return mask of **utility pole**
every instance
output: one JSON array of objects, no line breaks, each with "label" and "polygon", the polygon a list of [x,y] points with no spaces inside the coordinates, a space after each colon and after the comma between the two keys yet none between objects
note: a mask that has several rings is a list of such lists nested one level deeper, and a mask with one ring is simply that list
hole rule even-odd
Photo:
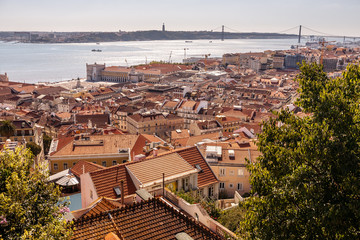
[{"label": "utility pole", "polygon": [[298,44],[300,44],[301,38],[301,33],[302,25],[300,25],[299,28],[299,33],[298,40]]},{"label": "utility pole", "polygon": [[221,41],[224,41],[224,25],[222,25],[222,34]]}]

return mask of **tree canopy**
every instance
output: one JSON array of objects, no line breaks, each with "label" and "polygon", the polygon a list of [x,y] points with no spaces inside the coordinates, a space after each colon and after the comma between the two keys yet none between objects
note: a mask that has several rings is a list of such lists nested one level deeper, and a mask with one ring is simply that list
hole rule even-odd
[{"label": "tree canopy", "polygon": [[17,148],[15,152],[10,150],[6,150],[0,154],[1,159],[0,164],[0,238],[7,239],[68,239],[71,232],[71,230],[63,218],[64,214],[69,211],[66,204],[59,204],[60,196],[60,190],[55,184],[46,182],[47,176],[44,172],[46,171],[41,167],[31,168],[33,162],[32,155],[28,149],[22,148]]},{"label": "tree canopy", "polygon": [[44,154],[47,155],[50,149],[51,141],[52,141],[52,137],[45,134],[44,133],[43,138]]},{"label": "tree canopy", "polygon": [[330,78],[322,71],[322,67],[315,64],[304,64],[300,67],[301,71],[297,78],[299,85],[299,98],[296,104],[301,107],[308,116],[300,118],[286,110],[276,113],[276,117],[263,124],[263,133],[258,136],[258,147],[262,154],[255,163],[249,164],[248,168],[251,174],[252,197],[243,204],[247,211],[244,219],[240,224],[240,231],[243,237],[253,239],[359,239],[360,235],[360,69],[359,65],[350,65],[340,78]]},{"label": "tree canopy", "polygon": [[0,133],[1,135],[6,137],[9,138],[9,137],[14,135],[16,129],[12,122],[8,120],[4,120],[6,121],[1,121],[0,124]]},{"label": "tree canopy", "polygon": [[36,156],[40,153],[41,153],[42,148],[40,148],[42,147],[33,142],[29,142],[27,143],[26,144],[26,148],[29,148],[31,152],[32,152],[34,156]]}]

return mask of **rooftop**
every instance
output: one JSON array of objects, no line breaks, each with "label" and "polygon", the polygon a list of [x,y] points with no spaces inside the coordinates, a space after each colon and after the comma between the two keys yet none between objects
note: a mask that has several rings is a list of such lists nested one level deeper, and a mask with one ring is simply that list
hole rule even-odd
[{"label": "rooftop", "polygon": [[175,239],[175,235],[179,233],[184,232],[194,239],[220,239],[222,238],[209,230],[209,229],[198,223],[193,219],[175,209],[161,199],[154,198],[147,201],[143,201],[132,205],[96,214],[76,220],[74,224],[75,230],[72,239],[104,239],[107,234],[112,233],[121,239]]}]

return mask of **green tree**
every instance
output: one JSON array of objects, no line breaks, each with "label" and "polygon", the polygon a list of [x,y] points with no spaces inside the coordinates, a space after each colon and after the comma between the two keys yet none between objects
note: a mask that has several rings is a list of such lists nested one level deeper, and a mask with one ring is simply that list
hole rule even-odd
[{"label": "green tree", "polygon": [[27,143],[26,144],[26,148],[29,148],[31,152],[32,152],[34,156],[36,156],[40,153],[42,149],[41,146],[40,146],[33,142],[29,142]]},{"label": "green tree", "polygon": [[243,204],[247,210],[245,218],[239,225],[243,237],[250,239],[360,239],[360,104],[360,67],[356,65],[350,65],[340,78],[330,78],[322,71],[322,67],[315,64],[303,64],[301,71],[297,78],[300,86],[299,91],[300,95],[297,103],[309,116],[301,119],[286,111],[279,112],[275,118],[263,124],[263,133],[259,135],[258,146],[262,154],[256,163],[249,164],[248,168],[251,173],[252,197]]},{"label": "green tree", "polygon": [[44,154],[47,155],[50,149],[51,141],[52,141],[52,137],[49,136],[45,134],[44,133],[43,138]]},{"label": "green tree", "polygon": [[43,167],[39,167],[32,169],[31,167],[33,162],[32,155],[28,149],[22,148],[18,148],[14,151],[6,150],[0,154],[1,159],[0,166],[0,238],[9,239],[68,239],[71,233],[71,229],[63,218],[64,213],[68,212],[67,203],[59,204],[60,195],[61,193],[58,187],[53,183],[46,183],[47,176]]},{"label": "green tree", "polygon": [[13,136],[16,130],[16,129],[12,122],[8,120],[7,120],[0,122],[0,133],[1,135],[6,137],[9,138],[11,136]]},{"label": "green tree", "polygon": [[237,232],[238,230],[239,224],[242,219],[243,221],[244,213],[245,215],[245,210],[241,207],[240,206],[236,206],[227,210],[221,211],[218,220],[220,223],[231,231],[233,232]]}]

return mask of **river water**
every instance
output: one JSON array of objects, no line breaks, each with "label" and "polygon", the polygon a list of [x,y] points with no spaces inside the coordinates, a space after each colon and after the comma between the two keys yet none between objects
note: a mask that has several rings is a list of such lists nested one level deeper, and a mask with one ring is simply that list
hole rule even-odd
[{"label": "river water", "polygon": [[[210,57],[220,57],[225,53],[248,52],[250,51],[255,52],[267,50],[276,50],[289,49],[291,45],[295,45],[298,39],[243,39],[227,40],[223,41],[217,40],[194,40],[190,43],[183,40],[159,41],[140,41],[96,43],[54,44],[36,44],[5,42],[0,42],[0,74],[7,72],[10,81],[18,81],[30,83],[43,82],[53,82],[72,79],[77,77],[86,78],[86,63],[104,63],[108,66],[116,65],[121,66],[141,64],[152,61],[169,61],[171,52],[171,62],[182,62],[186,50],[186,57],[200,57],[210,53]],[[103,52],[93,52],[92,49],[99,49]]]}]

